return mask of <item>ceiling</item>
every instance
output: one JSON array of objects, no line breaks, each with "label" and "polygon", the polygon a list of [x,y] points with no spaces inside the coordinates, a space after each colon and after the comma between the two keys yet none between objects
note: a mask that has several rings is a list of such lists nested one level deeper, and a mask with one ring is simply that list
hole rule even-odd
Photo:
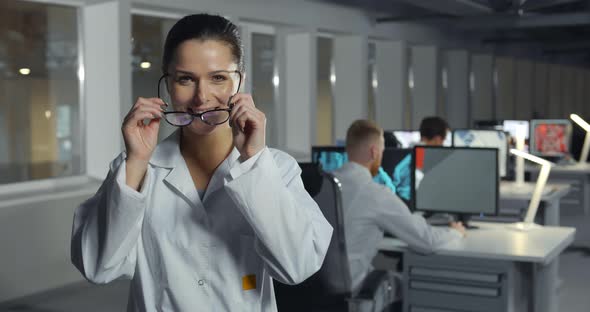
[{"label": "ceiling", "polygon": [[443,27],[469,39],[480,45],[491,48],[504,54],[510,54],[510,51],[517,51],[537,57],[557,61],[564,61],[577,64],[590,65],[590,0],[314,0],[321,2],[358,8],[371,13],[377,23],[415,23]]}]

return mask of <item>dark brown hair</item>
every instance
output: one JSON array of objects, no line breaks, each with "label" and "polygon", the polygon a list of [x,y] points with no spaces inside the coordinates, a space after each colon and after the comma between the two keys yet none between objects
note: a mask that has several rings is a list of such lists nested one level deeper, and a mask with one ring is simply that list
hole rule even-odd
[{"label": "dark brown hair", "polygon": [[197,40],[217,40],[223,42],[229,46],[235,61],[238,66],[238,70],[243,71],[243,47],[238,27],[227,19],[219,15],[201,14],[195,14],[186,16],[179,20],[170,30],[167,35],[164,47],[162,66],[163,73],[166,74],[169,66],[173,59],[176,51],[179,45],[188,40],[196,39]]}]

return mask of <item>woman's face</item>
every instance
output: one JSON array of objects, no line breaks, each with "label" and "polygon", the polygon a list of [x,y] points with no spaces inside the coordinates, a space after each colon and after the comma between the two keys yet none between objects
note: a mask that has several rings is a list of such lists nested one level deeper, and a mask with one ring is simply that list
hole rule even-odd
[{"label": "woman's face", "polygon": [[[169,75],[167,83],[171,98],[172,106],[175,111],[185,111],[195,114],[217,108],[227,108],[230,97],[238,91],[239,75],[235,72],[238,68],[230,48],[226,43],[216,40],[187,40],[178,46],[175,52],[175,56],[168,70]],[[209,125],[197,118],[190,124],[185,129],[200,135],[208,134],[219,129],[229,129],[229,122],[215,126]]]}]

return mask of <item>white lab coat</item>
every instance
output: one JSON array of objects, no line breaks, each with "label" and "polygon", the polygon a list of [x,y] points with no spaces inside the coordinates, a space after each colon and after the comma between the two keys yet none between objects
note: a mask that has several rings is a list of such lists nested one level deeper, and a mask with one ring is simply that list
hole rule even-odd
[{"label": "white lab coat", "polygon": [[357,289],[362,283],[365,277],[372,269],[371,262],[377,253],[379,244],[383,238],[385,232],[394,235],[409,245],[410,248],[422,253],[431,253],[444,244],[463,237],[461,233],[447,227],[433,227],[427,224],[423,216],[413,215],[401,199],[385,186],[374,182],[368,169],[354,162],[350,162],[333,172],[342,185],[342,200],[343,204],[346,242],[352,280],[353,289]]},{"label": "white lab coat", "polygon": [[179,130],[157,146],[150,161],[140,193],[126,186],[125,154],[121,154],[112,162],[109,174],[96,194],[75,210],[72,238],[72,262],[88,280],[95,283],[107,283],[120,277],[132,278],[128,307],[128,311],[276,311],[272,279],[289,284],[300,283],[320,268],[331,238],[332,228],[323,216],[317,205],[303,187],[298,164],[292,157],[281,151],[265,148],[255,156],[242,163],[238,160],[239,152],[235,148],[216,170],[201,201],[179,149]]}]

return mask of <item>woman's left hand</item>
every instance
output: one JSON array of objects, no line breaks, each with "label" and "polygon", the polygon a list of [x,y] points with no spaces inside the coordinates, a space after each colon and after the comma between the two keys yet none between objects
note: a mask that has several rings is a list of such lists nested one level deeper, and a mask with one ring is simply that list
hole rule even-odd
[{"label": "woman's left hand", "polygon": [[253,156],[265,147],[265,136],[266,118],[264,113],[256,108],[253,100],[251,94],[238,93],[230,100],[234,105],[231,112],[230,121],[232,126],[233,140],[234,145],[240,153],[243,161],[248,159]]}]

